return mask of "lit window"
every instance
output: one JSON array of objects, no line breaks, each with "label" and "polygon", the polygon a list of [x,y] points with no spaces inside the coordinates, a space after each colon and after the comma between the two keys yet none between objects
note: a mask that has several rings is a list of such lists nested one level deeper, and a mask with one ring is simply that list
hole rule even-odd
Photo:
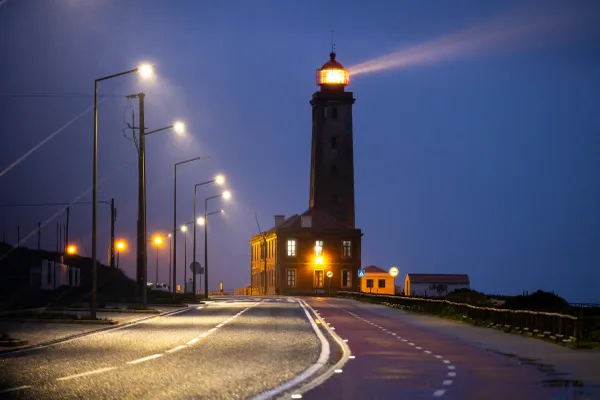
[{"label": "lit window", "polygon": [[315,256],[317,257],[321,257],[323,254],[323,241],[319,240],[317,240],[315,246]]},{"label": "lit window", "polygon": [[342,243],[342,248],[343,252],[342,253],[343,257],[348,258],[352,257],[351,242],[350,240],[344,240]]},{"label": "lit window", "polygon": [[296,255],[296,240],[292,239],[288,240],[287,241],[287,253],[288,257],[295,257]]},{"label": "lit window", "polygon": [[352,285],[352,271],[350,270],[343,270],[342,273],[342,287],[347,288],[351,287]]},{"label": "lit window", "polygon": [[295,287],[296,285],[296,270],[294,269],[288,269],[287,272],[287,286],[290,287]]}]

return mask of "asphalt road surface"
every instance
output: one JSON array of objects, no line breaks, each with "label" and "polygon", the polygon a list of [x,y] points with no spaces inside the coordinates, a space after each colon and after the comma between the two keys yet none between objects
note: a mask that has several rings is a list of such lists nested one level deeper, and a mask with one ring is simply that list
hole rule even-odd
[{"label": "asphalt road surface", "polygon": [[404,399],[408,400],[429,399],[491,400],[495,399],[526,400],[553,400],[600,399],[592,395],[578,393],[548,384],[549,377],[542,371],[527,365],[522,365],[505,356],[491,353],[465,342],[373,312],[349,300],[317,298],[307,299],[308,304],[317,311],[323,322],[334,328],[336,333],[347,342],[352,355],[341,371],[319,386],[302,394],[302,399],[352,400],[357,399]]},{"label": "asphalt road surface", "polygon": [[0,356],[0,398],[37,399],[109,398],[128,399],[246,399],[278,386],[303,372],[317,361],[322,345],[300,304],[291,298],[214,302],[173,315],[161,317],[131,326],[99,333],[40,349]]}]

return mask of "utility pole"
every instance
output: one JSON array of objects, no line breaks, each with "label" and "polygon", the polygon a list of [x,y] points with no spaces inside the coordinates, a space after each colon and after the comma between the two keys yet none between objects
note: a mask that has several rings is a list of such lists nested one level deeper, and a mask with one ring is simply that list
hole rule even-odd
[{"label": "utility pole", "polygon": [[67,206],[66,211],[66,218],[65,237],[65,246],[68,246],[69,244],[69,234],[70,216],[70,206]]},{"label": "utility pole", "polygon": [[38,251],[41,250],[41,222],[38,222],[38,224],[37,246]]},{"label": "utility pole", "polygon": [[116,214],[116,210],[114,202],[114,198],[112,198],[111,201],[111,227],[110,248],[109,246],[110,255],[109,259],[110,259],[109,263],[111,268],[115,268],[115,253],[114,249],[115,237],[115,230]]},{"label": "utility pole", "polygon": [[144,93],[140,93],[136,95],[126,96],[129,98],[133,98],[137,97],[139,101],[139,135],[138,180],[138,226],[137,267],[137,274],[138,286],[142,296],[143,309],[147,307],[147,260],[146,249],[147,245],[146,234],[146,197],[145,174],[145,134],[144,111]]}]

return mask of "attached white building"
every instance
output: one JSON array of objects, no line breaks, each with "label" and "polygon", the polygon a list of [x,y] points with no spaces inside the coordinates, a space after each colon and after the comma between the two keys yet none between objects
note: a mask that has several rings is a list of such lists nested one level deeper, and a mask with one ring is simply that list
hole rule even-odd
[{"label": "attached white building", "polygon": [[406,296],[423,297],[427,297],[444,296],[458,289],[470,289],[470,280],[467,274],[421,274],[407,273],[404,284],[404,293]]},{"label": "attached white building", "polygon": [[43,259],[40,267],[32,267],[30,270],[30,281],[32,287],[38,287],[43,290],[55,290],[63,286],[76,287],[81,285],[81,276],[79,268],[70,266],[65,264]]}]

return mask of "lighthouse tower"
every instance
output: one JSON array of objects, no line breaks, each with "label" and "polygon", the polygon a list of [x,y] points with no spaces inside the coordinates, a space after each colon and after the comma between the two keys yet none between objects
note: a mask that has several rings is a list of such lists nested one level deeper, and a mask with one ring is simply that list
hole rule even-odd
[{"label": "lighthouse tower", "polygon": [[348,229],[355,229],[354,167],[353,144],[352,107],[355,101],[352,92],[346,92],[345,88],[349,83],[349,72],[337,61],[335,52],[330,52],[330,59],[316,72],[316,83],[321,89],[314,93],[310,102],[312,109],[312,141],[310,183],[310,195],[309,208],[324,211],[345,224]]}]

